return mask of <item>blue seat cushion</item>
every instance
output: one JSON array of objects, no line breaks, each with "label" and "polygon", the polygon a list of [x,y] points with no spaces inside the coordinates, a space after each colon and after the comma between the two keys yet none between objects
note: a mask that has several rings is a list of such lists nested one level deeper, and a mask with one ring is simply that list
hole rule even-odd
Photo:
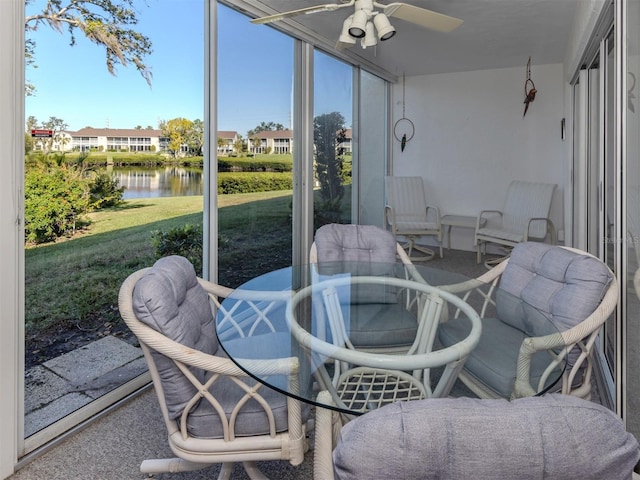
[{"label": "blue seat cushion", "polygon": [[[482,318],[482,333],[478,344],[471,352],[464,365],[464,372],[473,377],[502,398],[509,398],[513,390],[516,376],[516,367],[521,344],[526,336],[522,331],[496,318]],[[438,339],[445,346],[450,346],[461,341],[469,335],[470,331],[469,322],[451,320],[440,325],[438,331]],[[539,352],[533,355],[530,372],[532,385],[536,385],[549,363],[550,358],[547,352]],[[560,375],[552,373],[551,378],[557,379]]]},{"label": "blue seat cushion", "polygon": [[640,457],[637,441],[625,428],[621,419],[605,407],[576,397],[554,394],[541,397],[529,397],[512,401],[468,398],[442,398],[393,403],[365,414],[347,423],[341,430],[333,456],[335,480],[351,480],[368,478],[418,480],[427,478],[456,480],[533,479],[557,480],[578,479],[584,480],[631,479],[634,466]]},{"label": "blue seat cushion", "polygon": [[367,303],[363,304],[342,305],[342,309],[346,330],[353,345],[358,348],[377,347],[395,347],[411,345],[416,338],[418,326],[415,314],[405,308],[403,303]]},{"label": "blue seat cushion", "polygon": [[[276,332],[226,341],[225,346],[232,351],[241,351],[246,352],[245,358],[260,359],[276,359],[291,349],[291,336],[286,332]],[[189,415],[187,421],[187,428],[191,436],[202,438],[223,438],[223,426],[218,413],[208,400],[202,399],[198,405]],[[239,436],[264,435],[269,434],[269,422],[263,406],[255,398],[251,398],[236,412],[235,425],[235,433]],[[226,418],[230,419],[239,402],[246,392],[228,377],[221,376],[210,389],[224,411]],[[277,432],[286,431],[288,427],[288,416],[287,397],[271,388],[263,386],[257,392],[268,404],[273,414]],[[270,384],[277,386],[280,382],[282,390],[286,390],[287,376],[280,375],[269,378]],[[242,382],[250,387],[256,385],[257,381],[252,378],[243,378]],[[305,404],[302,409],[303,421],[309,416],[309,407]],[[226,356],[222,348],[218,352],[218,356]],[[241,343],[238,349],[234,348],[234,343]],[[207,380],[212,375],[207,372]]]}]

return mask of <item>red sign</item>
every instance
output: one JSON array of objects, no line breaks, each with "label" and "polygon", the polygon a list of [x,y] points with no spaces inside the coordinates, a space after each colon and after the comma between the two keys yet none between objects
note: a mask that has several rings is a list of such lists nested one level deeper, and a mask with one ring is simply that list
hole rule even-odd
[{"label": "red sign", "polygon": [[32,137],[49,137],[49,138],[53,136],[53,130],[41,129],[32,129],[31,132]]}]

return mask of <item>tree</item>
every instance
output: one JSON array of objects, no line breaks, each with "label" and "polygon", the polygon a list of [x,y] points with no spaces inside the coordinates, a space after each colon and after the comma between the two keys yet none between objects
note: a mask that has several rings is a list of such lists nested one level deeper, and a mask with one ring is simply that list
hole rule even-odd
[{"label": "tree", "polygon": [[237,154],[240,155],[244,152],[246,151],[246,144],[243,138],[239,135],[237,139],[235,141],[233,145],[233,147]]},{"label": "tree", "polygon": [[[70,46],[75,45],[78,32],[82,33],[88,40],[105,49],[107,71],[115,76],[117,64],[126,68],[131,62],[150,86],[152,74],[144,59],[152,53],[152,43],[148,38],[132,28],[138,23],[134,0],[47,0],[46,5],[42,12],[25,17],[25,29],[27,34],[38,29],[40,25],[47,25],[62,34],[65,28],[70,38]],[[36,45],[32,39],[26,38],[25,55],[27,65],[33,65]],[[27,94],[33,93],[33,86],[27,85]],[[34,0],[25,0],[27,5]]]},{"label": "tree", "polygon": [[221,137],[219,137],[218,136],[217,141],[218,151],[227,145],[227,140]]},{"label": "tree", "polygon": [[346,139],[345,118],[338,112],[327,113],[314,118],[314,139],[316,159],[316,173],[320,186],[320,194],[322,202],[318,211],[323,218],[319,219],[320,223],[339,222],[342,208],[341,203],[344,193],[342,182],[343,159],[338,154],[339,145]]},{"label": "tree", "polygon": [[69,127],[63,120],[52,116],[46,121],[41,123],[33,116],[28,116],[26,123],[26,134],[31,135],[31,129],[39,129],[52,130],[53,132],[52,137],[33,138],[31,144],[34,149],[38,145],[45,156],[52,152],[54,143],[58,144],[63,151],[64,149],[64,145],[68,142],[68,138],[63,132]]},{"label": "tree", "polygon": [[29,116],[26,120],[25,143],[25,154],[34,150],[35,146],[35,139],[32,137],[31,132],[34,129],[38,128],[38,122],[35,116]]},{"label": "tree", "polygon": [[281,131],[286,128],[281,124],[272,122],[262,122],[253,129],[247,132],[247,137],[253,137],[256,133],[264,131]]},{"label": "tree", "polygon": [[257,135],[254,135],[251,139],[252,144],[254,148],[254,153],[257,154],[259,153],[262,142],[261,138]]},{"label": "tree", "polygon": [[188,134],[187,143],[190,153],[196,156],[203,156],[204,140],[204,122],[199,119],[193,120],[191,132]]},{"label": "tree", "polygon": [[167,121],[160,121],[160,128],[162,131],[162,135],[169,139],[168,146],[169,151],[173,154],[174,158],[178,157],[181,151],[182,146],[187,144],[193,128],[193,122],[185,118],[180,117]]}]

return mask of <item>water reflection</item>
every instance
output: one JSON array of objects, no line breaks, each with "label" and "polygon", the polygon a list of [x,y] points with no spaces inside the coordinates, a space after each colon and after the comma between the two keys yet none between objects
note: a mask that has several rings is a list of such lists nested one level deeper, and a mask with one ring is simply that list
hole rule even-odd
[{"label": "water reflection", "polygon": [[158,168],[144,168],[140,167],[130,168],[113,168],[112,174],[119,181],[119,185],[126,187],[122,198],[127,199],[158,197],[203,195],[203,170],[199,168],[190,168],[170,166]]}]

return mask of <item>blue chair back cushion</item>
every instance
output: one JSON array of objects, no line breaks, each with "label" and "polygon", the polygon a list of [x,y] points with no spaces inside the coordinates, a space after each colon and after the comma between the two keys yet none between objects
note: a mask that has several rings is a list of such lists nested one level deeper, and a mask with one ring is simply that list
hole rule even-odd
[{"label": "blue chair back cushion", "polygon": [[612,279],[611,275],[605,264],[598,259],[555,246],[536,242],[525,242],[517,245],[513,250],[500,282],[500,289],[508,294],[497,298],[497,317],[504,322],[524,332],[531,337],[547,333],[538,330],[541,322],[537,320],[541,314],[550,319],[558,330],[563,331],[573,327],[587,318],[599,305]]},{"label": "blue chair back cushion", "polygon": [[[391,233],[379,227],[371,225],[337,224],[327,224],[317,229],[314,240],[317,249],[318,271],[321,275],[347,274],[381,276],[385,275],[394,276],[394,270],[393,266],[396,262],[397,242]],[[368,285],[360,286],[354,285],[347,289],[347,293],[339,292],[341,300],[345,297],[344,303],[393,303],[397,301],[396,289],[391,287]]]},{"label": "blue chair back cushion", "polygon": [[[169,338],[183,345],[212,355],[216,353],[219,346],[215,330],[215,324],[208,296],[198,282],[194,268],[186,258],[178,256],[168,256],[158,260],[153,266],[136,284],[133,295],[133,308],[136,316],[140,321]],[[161,379],[170,418],[176,418],[181,414],[188,401],[197,393],[195,386],[186,378],[172,360],[157,352],[151,351]],[[201,369],[190,367],[191,371],[200,382],[204,382],[205,372]]]},{"label": "blue chair back cushion", "polygon": [[[186,258],[178,256],[169,256],[160,259],[135,285],[133,297],[133,306],[135,314],[140,321],[169,338],[183,345],[208,354],[226,357],[218,342],[209,296],[198,282],[194,268]],[[250,399],[237,411],[237,403],[246,392],[232,380],[222,374],[213,384],[210,389],[229,420],[235,414],[235,434],[239,436],[269,434],[269,422],[263,406],[256,399]],[[184,375],[171,359],[151,349],[152,356],[158,370],[170,419],[176,419],[181,415],[186,405],[198,393],[196,388]],[[190,412],[187,421],[187,430],[191,436],[203,438],[223,438],[224,428],[219,415],[209,401],[201,399]],[[290,336],[273,334],[256,336],[244,340],[243,348],[260,354],[265,358],[277,358],[283,348],[290,348]],[[260,389],[260,393],[271,409],[275,420],[276,431],[284,431],[288,429],[287,396],[265,387]],[[204,383],[212,374],[196,367],[188,367],[200,383]],[[243,382],[252,387],[256,382],[247,378]],[[308,416],[308,408],[302,413]]]},{"label": "blue chair back cushion", "polygon": [[626,431],[622,422],[613,412],[595,403],[574,397],[555,394],[542,397],[529,397],[512,401],[465,398],[445,398],[393,403],[352,420],[342,428],[333,456],[335,480],[351,480],[367,478],[421,480],[428,478],[459,480],[530,479],[563,480],[572,479],[591,480],[614,479],[631,479],[633,469],[640,458],[640,450],[634,437]]},{"label": "blue chair back cushion", "polygon": [[318,260],[322,262],[356,261],[363,262],[396,263],[396,240],[390,232],[373,225],[333,224],[327,224],[317,229],[314,240],[317,248]]}]

